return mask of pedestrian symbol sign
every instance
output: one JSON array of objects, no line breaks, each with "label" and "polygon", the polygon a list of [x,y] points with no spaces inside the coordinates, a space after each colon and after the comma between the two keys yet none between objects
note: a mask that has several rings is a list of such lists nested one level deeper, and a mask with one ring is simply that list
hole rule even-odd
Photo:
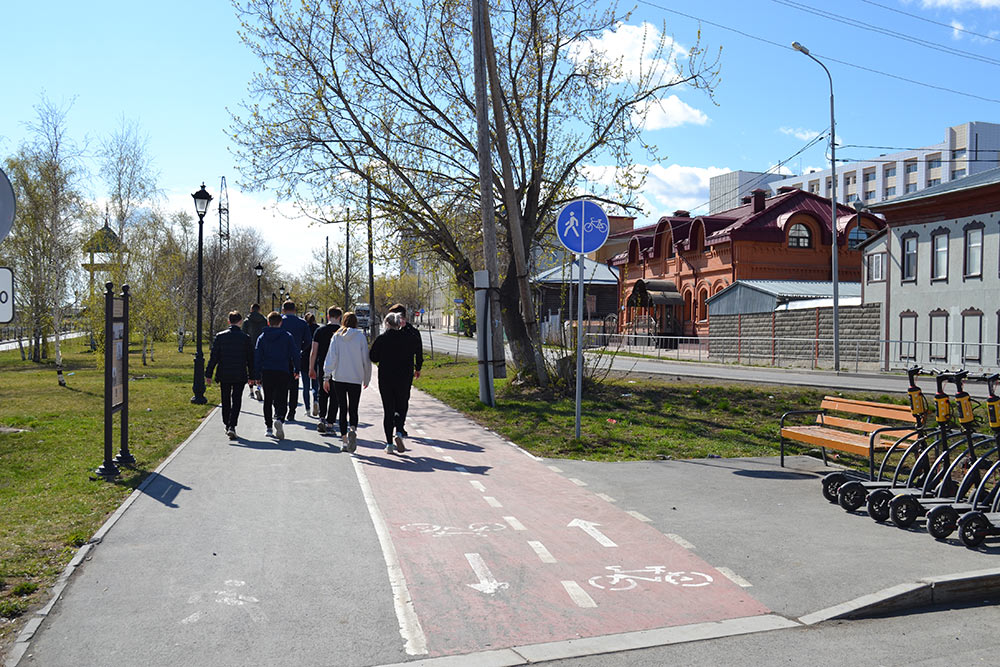
[{"label": "pedestrian symbol sign", "polygon": [[564,247],[571,252],[585,254],[595,251],[604,245],[608,238],[610,226],[607,215],[600,205],[587,200],[580,199],[569,203],[562,208],[557,217],[556,226],[557,236]]}]

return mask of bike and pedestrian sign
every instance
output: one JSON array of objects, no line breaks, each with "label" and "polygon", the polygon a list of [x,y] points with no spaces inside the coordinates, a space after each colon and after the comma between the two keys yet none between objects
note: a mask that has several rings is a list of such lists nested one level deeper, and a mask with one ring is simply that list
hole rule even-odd
[{"label": "bike and pedestrian sign", "polygon": [[15,215],[15,199],[12,185],[6,174],[0,168],[0,243],[4,240],[11,231]]},{"label": "bike and pedestrian sign", "polygon": [[593,252],[602,247],[609,236],[610,226],[607,214],[599,204],[582,198],[566,204],[559,212],[556,223],[557,236],[564,247],[571,252],[585,254]]}]

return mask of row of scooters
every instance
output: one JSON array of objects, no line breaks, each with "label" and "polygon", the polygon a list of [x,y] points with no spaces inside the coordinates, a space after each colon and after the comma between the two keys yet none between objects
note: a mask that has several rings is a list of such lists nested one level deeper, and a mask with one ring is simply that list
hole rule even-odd
[{"label": "row of scooters", "polygon": [[[926,372],[916,366],[908,369],[910,408],[916,422],[915,426],[887,426],[871,432],[872,443],[878,438],[895,438],[883,456],[876,473],[869,476],[851,471],[836,471],[823,478],[823,497],[852,512],[866,505],[869,517],[879,522],[889,521],[902,528],[911,527],[920,517],[926,517],[926,529],[934,539],[945,540],[957,530],[960,541],[970,548],[979,547],[987,537],[1000,535],[1000,399],[996,392],[1000,374],[970,376],[967,370]],[[990,434],[977,432],[976,402],[963,387],[968,382],[985,382],[989,392],[984,404]],[[919,375],[935,377],[936,387],[932,410],[916,381]],[[947,385],[955,385],[954,396],[945,392]]]}]

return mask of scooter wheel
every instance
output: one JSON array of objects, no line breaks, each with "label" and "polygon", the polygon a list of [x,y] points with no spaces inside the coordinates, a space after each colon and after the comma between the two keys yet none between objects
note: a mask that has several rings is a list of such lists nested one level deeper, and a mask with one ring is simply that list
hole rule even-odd
[{"label": "scooter wheel", "polygon": [[822,480],[822,491],[823,495],[830,503],[838,503],[838,490],[848,479],[847,475],[840,471],[830,473],[824,476]]},{"label": "scooter wheel", "polygon": [[965,514],[958,522],[958,526],[959,538],[965,546],[972,548],[977,547],[982,544],[989,528],[989,521],[982,512],[975,511]]},{"label": "scooter wheel", "polygon": [[839,505],[846,511],[853,512],[863,505],[867,496],[867,492],[863,485],[857,481],[851,481],[840,486],[837,495]]},{"label": "scooter wheel", "polygon": [[889,511],[892,522],[897,526],[901,528],[908,528],[915,522],[919,514],[920,507],[918,502],[912,495],[898,495],[889,502]]},{"label": "scooter wheel", "polygon": [[934,539],[941,540],[945,539],[951,535],[955,530],[957,526],[959,517],[957,510],[950,506],[944,505],[933,508],[929,511],[927,517],[927,528],[928,532]]},{"label": "scooter wheel", "polygon": [[867,507],[869,515],[872,519],[878,522],[885,522],[889,517],[889,504],[893,496],[891,492],[885,489],[879,489],[869,494],[867,500]]}]

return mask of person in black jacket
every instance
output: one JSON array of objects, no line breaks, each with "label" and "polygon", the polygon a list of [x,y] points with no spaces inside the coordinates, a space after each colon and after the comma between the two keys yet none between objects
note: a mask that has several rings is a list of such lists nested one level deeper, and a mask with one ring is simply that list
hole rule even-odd
[{"label": "person in black jacket", "polygon": [[[254,303],[251,307],[251,311],[243,323],[243,332],[247,334],[250,338],[252,348],[256,344],[257,340],[267,325],[267,319],[260,311],[260,304]],[[260,384],[251,384],[251,396],[259,400],[263,400]]]},{"label": "person in black jacket", "polygon": [[370,361],[378,364],[378,385],[384,411],[383,422],[387,453],[393,453],[394,449],[400,453],[406,451],[404,444],[404,423],[414,371],[413,338],[402,329],[403,319],[397,312],[389,312],[383,323],[384,331],[374,341],[369,352]]},{"label": "person in black jacket", "polygon": [[237,311],[231,311],[228,317],[231,327],[217,333],[213,342],[209,360],[205,370],[206,382],[210,385],[215,370],[215,379],[220,383],[223,421],[229,438],[234,441],[237,437],[236,430],[242,402],[242,392],[248,381],[253,375],[254,356],[250,337],[239,328],[243,316]]},{"label": "person in black jacket", "polygon": [[406,308],[399,302],[390,307],[388,312],[400,314],[400,330],[407,335],[407,353],[412,356],[411,370],[405,390],[405,400],[402,406],[402,411],[398,418],[399,430],[403,438],[407,437],[404,426],[412,382],[414,378],[419,378],[423,363],[422,344],[422,339],[419,331],[408,322],[406,316]]}]

